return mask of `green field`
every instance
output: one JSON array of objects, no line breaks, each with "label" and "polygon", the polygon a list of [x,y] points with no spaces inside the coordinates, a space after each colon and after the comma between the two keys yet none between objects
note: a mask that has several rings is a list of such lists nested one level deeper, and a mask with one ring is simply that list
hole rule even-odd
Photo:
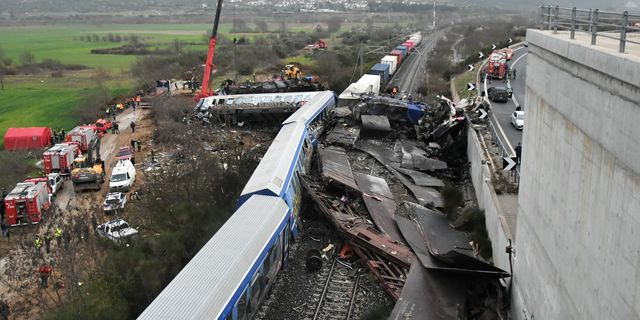
[{"label": "green field", "polygon": [[[166,47],[176,39],[187,42],[202,42],[202,50],[206,50],[203,37],[209,26],[194,24],[166,24],[161,25],[66,25],[19,27],[0,27],[0,47],[8,58],[12,59],[14,65],[21,64],[20,57],[25,51],[34,54],[37,63],[45,59],[54,59],[66,64],[81,64],[93,69],[73,72],[65,72],[63,78],[52,78],[50,73],[30,75],[5,76],[5,89],[0,91],[0,136],[4,135],[8,127],[36,126],[45,126],[70,129],[77,124],[78,118],[76,113],[85,94],[95,86],[92,76],[94,69],[99,67],[108,70],[114,79],[105,83],[113,97],[130,91],[134,84],[129,74],[130,67],[137,57],[132,55],[99,55],[89,53],[93,49],[120,47],[123,43],[81,41],[80,37],[96,34],[101,37],[110,33],[122,36],[136,35],[145,43],[160,47]],[[223,25],[220,30],[228,31],[231,25]]]},{"label": "green field", "polygon": [[[0,27],[0,48],[16,63],[20,63],[20,55],[25,52],[31,52],[39,62],[44,59],[55,59],[67,64],[80,64],[92,67],[101,67],[114,71],[128,71],[131,63],[135,61],[136,56],[114,55],[98,55],[89,53],[93,49],[101,49],[117,47],[126,43],[96,42],[81,41],[79,37],[90,35],[106,36],[110,33],[124,36],[137,35],[144,42],[155,46],[164,47],[176,39],[188,42],[203,42],[203,35],[207,33],[208,26],[199,24],[127,25],[65,25],[22,27]],[[227,30],[231,27],[224,25],[220,30]]]},{"label": "green field", "polygon": [[[78,124],[78,116],[75,111],[80,108],[79,104],[86,94],[90,92],[95,85],[90,79],[91,71],[88,70],[67,75],[63,78],[52,78],[48,75],[43,75],[36,78],[32,76],[18,76],[10,77],[11,82],[6,84],[5,90],[0,90],[0,136],[3,136],[7,128],[14,127],[46,126],[57,129],[64,128],[69,129]],[[131,82],[123,82],[119,80],[105,82],[111,95],[116,96],[125,94],[130,91]]]},{"label": "green field", "polygon": [[[153,48],[166,48],[176,40],[187,42],[187,49],[207,51],[206,38],[212,26],[205,24],[67,24],[63,25],[0,27],[0,46],[5,56],[11,59],[14,65],[21,65],[21,55],[26,52],[32,53],[37,63],[47,58],[57,60],[64,64],[84,65],[92,69],[73,72],[65,72],[63,78],[51,78],[50,73],[31,75],[5,76],[5,89],[0,91],[0,136],[4,135],[8,127],[35,126],[63,127],[69,129],[77,124],[78,118],[76,114],[83,95],[95,86],[92,76],[93,70],[100,68],[106,69],[114,79],[106,84],[112,95],[119,95],[130,91],[134,83],[129,73],[131,64],[136,61],[137,55],[115,55],[91,54],[91,49],[104,49],[122,46],[127,42],[106,42],[102,39],[110,34],[129,37],[134,34],[144,43],[148,44]],[[224,23],[219,26],[220,37],[229,38],[242,36],[252,39],[260,35],[260,33],[231,34],[232,23]],[[286,23],[287,30],[291,32],[314,32],[316,23]],[[302,53],[298,56],[283,60],[283,62],[295,61],[310,67],[315,63]],[[269,32],[278,32],[281,24],[273,22],[268,24]],[[357,25],[356,23],[343,23],[340,31],[345,31]],[[100,41],[92,42],[80,40],[95,35],[100,36]],[[334,34],[329,41],[331,47],[337,43],[336,38]],[[252,23],[247,23],[248,28],[256,28]]]}]

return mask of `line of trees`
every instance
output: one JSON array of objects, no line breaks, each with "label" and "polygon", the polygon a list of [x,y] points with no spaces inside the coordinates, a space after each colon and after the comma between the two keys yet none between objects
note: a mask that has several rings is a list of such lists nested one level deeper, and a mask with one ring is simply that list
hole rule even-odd
[{"label": "line of trees", "polygon": [[74,41],[91,42],[97,43],[99,42],[118,43],[125,42],[129,42],[133,44],[139,43],[141,40],[140,36],[134,34],[126,35],[117,34],[109,33],[105,35],[94,34],[90,34],[77,36],[72,37]]}]

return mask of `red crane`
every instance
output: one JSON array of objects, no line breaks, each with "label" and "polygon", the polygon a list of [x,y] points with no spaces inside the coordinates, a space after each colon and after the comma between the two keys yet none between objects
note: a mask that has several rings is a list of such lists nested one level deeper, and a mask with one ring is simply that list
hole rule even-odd
[{"label": "red crane", "polygon": [[214,22],[209,44],[207,59],[206,59],[202,85],[200,92],[195,96],[194,100],[199,101],[200,99],[214,95],[213,91],[209,88],[210,86],[210,81],[213,64],[213,60],[215,52],[215,47],[217,39],[217,33],[218,27],[222,6],[223,0],[218,0]]}]

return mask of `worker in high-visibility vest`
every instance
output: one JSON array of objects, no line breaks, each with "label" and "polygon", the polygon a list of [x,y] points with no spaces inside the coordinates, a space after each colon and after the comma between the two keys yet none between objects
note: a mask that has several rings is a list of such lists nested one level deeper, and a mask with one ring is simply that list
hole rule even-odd
[{"label": "worker in high-visibility vest", "polygon": [[34,245],[35,245],[36,252],[40,252],[39,251],[42,245],[42,241],[38,235],[34,241]]},{"label": "worker in high-visibility vest", "polygon": [[62,236],[62,229],[58,227],[56,227],[54,233],[54,237],[56,241],[58,246],[62,245],[61,244]]}]

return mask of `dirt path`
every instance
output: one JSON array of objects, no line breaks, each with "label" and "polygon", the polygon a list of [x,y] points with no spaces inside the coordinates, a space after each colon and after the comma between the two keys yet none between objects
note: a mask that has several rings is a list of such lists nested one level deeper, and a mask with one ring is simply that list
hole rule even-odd
[{"label": "dirt path", "polygon": [[[67,289],[53,289],[53,284],[60,281],[68,285],[79,285],[79,280],[98,264],[102,253],[96,248],[95,225],[113,218],[103,215],[101,205],[108,190],[108,182],[104,183],[101,192],[86,192],[75,194],[71,181],[66,181],[64,187],[54,200],[57,209],[51,210],[43,222],[37,225],[11,229],[10,252],[0,259],[0,299],[6,302],[10,309],[10,319],[40,319],[46,311],[58,306]],[[105,162],[107,182],[116,161],[115,156],[120,147],[129,145],[132,139],[142,140],[142,153],[136,152],[136,167],[140,166],[150,140],[152,128],[148,110],[137,109],[136,111],[130,109],[118,115],[116,120],[120,126],[120,134],[106,134],[102,139],[100,151],[102,158]],[[48,290],[39,287],[39,279],[36,269],[43,263],[49,263],[53,268]],[[48,254],[44,243],[39,251],[35,249],[34,240],[39,235],[42,240],[47,235],[51,235],[50,249]],[[68,239],[64,237],[59,243],[52,238],[56,227],[60,227],[65,234],[69,234]],[[139,170],[134,188],[142,184],[143,172]],[[136,122],[136,131],[134,134],[130,127],[131,122]],[[3,246],[7,245],[5,238],[0,240]]]}]

